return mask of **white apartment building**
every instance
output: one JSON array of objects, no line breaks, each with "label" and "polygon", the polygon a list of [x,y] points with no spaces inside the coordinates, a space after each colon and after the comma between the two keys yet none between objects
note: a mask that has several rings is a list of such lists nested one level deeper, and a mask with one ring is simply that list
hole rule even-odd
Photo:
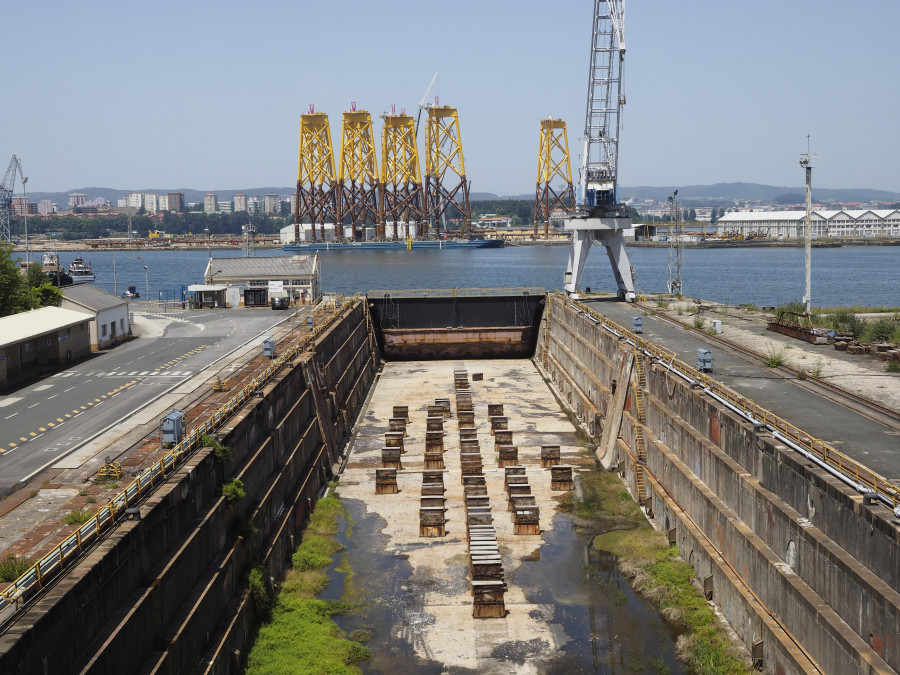
[{"label": "white apartment building", "polygon": [[204,212],[217,212],[218,200],[216,193],[206,193],[204,196]]},{"label": "white apartment building", "polygon": [[262,199],[258,196],[252,196],[247,201],[248,210],[252,213],[260,213],[262,210]]},{"label": "white apartment building", "polygon": [[158,195],[154,193],[144,193],[144,208],[147,213],[155,213],[159,210],[158,207]]},{"label": "white apartment building", "polygon": [[167,194],[158,195],[158,208],[159,212],[169,212],[169,198]]},{"label": "white apartment building", "polygon": [[[900,210],[816,210],[811,213],[811,238],[855,238],[900,237]],[[772,211],[768,212],[737,212],[727,213],[716,222],[716,233],[743,236],[753,235],[779,239],[793,239],[805,237],[806,219],[805,211]]]},{"label": "white apartment building", "polygon": [[38,213],[42,215],[46,215],[51,214],[56,212],[56,205],[50,200],[45,199],[39,201],[38,206]]},{"label": "white apartment building", "polygon": [[265,195],[264,200],[264,212],[276,214],[279,212],[280,202],[279,196],[275,193],[270,193]]},{"label": "white apartment building", "polygon": [[217,202],[217,209],[219,212],[228,213],[232,212],[232,202]]},{"label": "white apartment building", "polygon": [[68,208],[71,209],[77,207],[84,207],[86,200],[86,195],[83,193],[71,193],[68,197]]},{"label": "white apartment building", "polygon": [[245,194],[241,193],[235,193],[233,200],[233,212],[247,212],[247,198]]},{"label": "white apartment building", "polygon": [[136,192],[134,193],[130,193],[127,197],[126,206],[129,208],[140,209],[144,204],[144,197],[143,193]]},{"label": "white apartment building", "polygon": [[127,197],[119,197],[121,198],[117,198],[117,208],[122,209],[126,208],[127,206]]}]

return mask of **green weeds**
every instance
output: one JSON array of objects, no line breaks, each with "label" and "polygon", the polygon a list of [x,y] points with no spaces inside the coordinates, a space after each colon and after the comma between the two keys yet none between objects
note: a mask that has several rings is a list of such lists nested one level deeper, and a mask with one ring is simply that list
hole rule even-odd
[{"label": "green weeds", "polygon": [[0,582],[13,582],[29,570],[33,563],[28,559],[11,553],[0,559]]},{"label": "green weeds", "polygon": [[[248,657],[247,675],[309,673],[348,674],[358,672],[352,665],[369,659],[371,650],[363,644],[372,636],[365,630],[355,631],[349,636],[344,636],[332,620],[332,616],[357,610],[355,605],[341,601],[324,601],[315,597],[328,583],[326,573],[334,555],[343,548],[335,539],[340,516],[347,517],[337,497],[328,496],[318,501],[303,534],[302,542],[292,557],[293,569],[288,572],[279,595],[274,600],[268,620],[263,624]],[[255,602],[264,603],[266,587],[264,571],[260,570],[258,579],[252,572],[247,582]]]},{"label": "green weeds", "polygon": [[242,481],[238,479],[232,479],[222,484],[222,494],[225,498],[229,506],[233,506],[239,501],[243,499],[246,495]]},{"label": "green weeds", "polygon": [[785,345],[769,344],[766,348],[764,358],[766,366],[772,368],[779,367],[785,363],[787,349]]},{"label": "green weeds", "polygon": [[85,523],[94,517],[89,511],[82,509],[74,509],[64,516],[63,522],[68,525],[80,525]]}]

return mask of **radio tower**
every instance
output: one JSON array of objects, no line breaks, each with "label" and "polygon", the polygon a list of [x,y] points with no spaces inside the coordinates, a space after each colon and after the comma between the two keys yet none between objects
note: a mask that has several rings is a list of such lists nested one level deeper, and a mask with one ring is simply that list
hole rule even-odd
[{"label": "radio tower", "polygon": [[804,304],[807,315],[809,315],[811,308],[811,232],[812,228],[811,217],[811,182],[812,170],[816,163],[817,155],[809,153],[809,135],[807,136],[808,146],[807,153],[801,154],[799,165],[805,169],[806,193],[806,221],[804,241],[805,255],[805,289]]},{"label": "radio tower", "polygon": [[631,224],[627,207],[619,203],[617,197],[618,147],[621,108],[625,103],[621,79],[625,48],[624,0],[595,0],[594,8],[585,130],[585,144],[575,213],[565,221],[565,229],[572,232],[572,246],[564,279],[566,293],[576,294],[590,247],[595,244],[605,246],[615,276],[619,297],[631,303],[635,298],[633,274],[626,250],[623,233]]}]

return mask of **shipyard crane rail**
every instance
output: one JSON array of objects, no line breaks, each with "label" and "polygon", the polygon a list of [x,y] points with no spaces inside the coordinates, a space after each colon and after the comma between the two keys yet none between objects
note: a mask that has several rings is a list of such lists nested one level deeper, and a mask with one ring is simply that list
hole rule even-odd
[{"label": "shipyard crane rail", "polygon": [[0,241],[11,242],[11,230],[12,200],[14,192],[17,171],[24,184],[25,179],[20,160],[14,153],[10,161],[2,182],[0,185]]},{"label": "shipyard crane rail", "polygon": [[623,231],[631,226],[628,209],[617,200],[619,134],[621,112],[625,99],[622,90],[622,74],[625,50],[625,31],[624,0],[595,0],[594,7],[583,156],[575,212],[565,221],[565,229],[572,232],[572,245],[565,274],[565,291],[570,295],[576,294],[589,250],[595,244],[605,246],[615,275],[619,297],[631,302],[635,299],[633,273],[625,247]]}]

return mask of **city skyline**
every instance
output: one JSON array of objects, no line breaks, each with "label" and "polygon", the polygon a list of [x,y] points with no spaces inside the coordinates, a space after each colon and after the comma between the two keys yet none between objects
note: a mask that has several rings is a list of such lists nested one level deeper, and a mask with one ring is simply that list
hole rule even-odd
[{"label": "city skyline", "polygon": [[[135,22],[139,9],[99,2],[87,13],[61,2],[9,7],[0,34],[15,55],[17,81],[46,82],[65,105],[54,105],[54,97],[22,98],[0,111],[5,140],[0,143],[0,162],[15,152],[23,161],[29,192],[63,192],[87,182],[121,188],[137,185],[290,185],[296,178],[299,116],[312,104],[329,115],[335,144],[342,114],[352,103],[371,112],[380,135],[380,114],[394,104],[412,114],[435,70],[441,72],[430,98],[458,108],[467,175],[475,192],[524,195],[535,185],[539,120],[549,115],[567,120],[573,172],[577,174],[583,123],[592,2],[567,1],[548,14],[543,3],[498,1],[486,6],[464,0],[450,9],[387,1],[378,4],[352,3],[340,9],[303,3],[266,2],[256,12],[302,28],[280,39],[269,30],[248,31],[240,18],[246,7],[233,2],[178,5],[165,1]],[[899,190],[896,167],[900,136],[892,117],[900,95],[888,82],[900,61],[891,32],[900,11],[896,3],[877,0],[852,8],[835,1],[724,3],[702,0],[692,3],[628,3],[624,91],[627,98],[621,135],[620,182],[624,185],[662,185],[754,182],[794,186],[803,183],[797,160],[810,133],[821,162],[814,175],[815,186]],[[128,85],[137,73],[183,84],[178,94],[165,87],[150,97]],[[55,18],[35,34],[16,28],[37,23],[49,6]],[[245,93],[203,85],[212,81],[245,81]],[[849,28],[855,33],[853,49],[843,48]],[[381,42],[398,43],[409,50],[380,49]]]}]

